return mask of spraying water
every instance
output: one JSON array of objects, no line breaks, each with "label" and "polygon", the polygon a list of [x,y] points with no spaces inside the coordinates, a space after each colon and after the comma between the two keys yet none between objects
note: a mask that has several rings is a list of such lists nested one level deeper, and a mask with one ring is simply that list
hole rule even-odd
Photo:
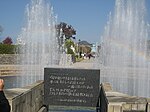
[{"label": "spraying water", "polygon": [[19,36],[20,41],[21,39],[22,44],[21,48],[22,56],[21,62],[22,66],[22,75],[21,73],[22,80],[18,79],[18,86],[24,86],[35,82],[38,80],[43,80],[44,75],[44,67],[49,67],[55,65],[57,65],[59,62],[59,53],[56,35],[56,18],[53,13],[53,10],[48,3],[47,4],[45,0],[31,0],[31,4],[29,4],[27,5],[25,15],[26,13],[25,24],[24,28],[22,28],[22,31],[20,35]]},{"label": "spraying water", "polygon": [[145,21],[146,17],[144,16],[146,15],[145,0],[116,0],[114,13],[109,15],[109,20],[105,28],[104,34],[101,38],[101,45],[100,54],[98,60],[99,61],[98,66],[100,67],[101,71],[101,82],[107,82],[111,83],[111,84],[116,91],[118,91],[132,95],[150,97],[150,70],[148,69],[150,65],[149,64],[147,50],[148,28],[147,24]]}]

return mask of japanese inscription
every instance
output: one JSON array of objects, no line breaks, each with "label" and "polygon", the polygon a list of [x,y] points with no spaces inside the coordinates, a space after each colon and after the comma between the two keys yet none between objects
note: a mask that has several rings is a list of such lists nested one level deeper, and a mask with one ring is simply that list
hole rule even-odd
[{"label": "japanese inscription", "polygon": [[45,68],[44,71],[44,100],[47,105],[53,105],[72,106],[82,106],[95,107],[98,99],[99,91],[100,75],[100,71],[98,70],[79,69],[75,69],[57,68]]}]

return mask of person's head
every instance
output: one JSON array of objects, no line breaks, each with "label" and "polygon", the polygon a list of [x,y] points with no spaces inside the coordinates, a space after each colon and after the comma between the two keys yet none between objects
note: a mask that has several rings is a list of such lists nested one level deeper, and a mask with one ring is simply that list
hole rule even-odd
[{"label": "person's head", "polygon": [[2,91],[4,87],[4,80],[2,79],[0,79],[0,91]]}]

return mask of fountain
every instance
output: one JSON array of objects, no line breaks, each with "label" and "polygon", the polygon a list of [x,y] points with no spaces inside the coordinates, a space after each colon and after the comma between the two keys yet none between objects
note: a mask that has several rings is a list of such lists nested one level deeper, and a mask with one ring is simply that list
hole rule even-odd
[{"label": "fountain", "polygon": [[101,38],[101,47],[99,57],[97,58],[99,62],[98,62],[97,66],[101,69],[101,82],[109,82],[113,86],[114,90],[132,95],[148,97],[150,97],[150,68],[149,70],[150,65],[150,61],[148,61],[147,47],[148,33],[148,27],[146,22],[146,13],[145,0],[116,0],[114,13],[109,15],[109,20],[105,28],[103,36]]},{"label": "fountain", "polygon": [[44,0],[31,0],[31,4],[29,4],[26,6],[26,10],[25,14],[26,16],[25,21],[25,25],[22,29],[21,33],[19,36],[18,40],[20,40],[21,45],[20,49],[21,55],[21,68],[22,70],[21,77],[17,78],[17,82],[19,82],[15,85],[18,87],[27,86],[25,85],[31,84],[39,80],[43,80],[44,75],[44,67],[50,67],[56,65],[58,65],[60,57],[59,58],[59,53],[56,35],[56,28],[55,30],[56,22],[56,18],[53,13],[53,8],[51,8],[49,4]]}]

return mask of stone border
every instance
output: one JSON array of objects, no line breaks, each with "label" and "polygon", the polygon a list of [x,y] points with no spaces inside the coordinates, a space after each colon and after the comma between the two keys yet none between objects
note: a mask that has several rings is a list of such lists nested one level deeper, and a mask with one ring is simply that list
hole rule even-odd
[{"label": "stone border", "polygon": [[104,88],[106,95],[107,98],[109,103],[108,106],[108,112],[119,112],[128,111],[135,110],[143,112],[143,111],[145,112],[147,103],[148,103],[148,111],[146,112],[150,112],[150,98],[146,98],[134,96],[129,96],[129,95],[114,91],[113,90],[110,84],[108,83],[105,84],[104,82]]},{"label": "stone border", "polygon": [[11,106],[11,112],[39,112],[37,111],[42,112],[46,112],[43,106],[43,93],[44,95],[43,91],[44,85],[43,81],[39,81],[35,83],[26,87],[22,88],[18,88],[8,89],[4,91],[6,95],[6,96],[8,99]]}]

